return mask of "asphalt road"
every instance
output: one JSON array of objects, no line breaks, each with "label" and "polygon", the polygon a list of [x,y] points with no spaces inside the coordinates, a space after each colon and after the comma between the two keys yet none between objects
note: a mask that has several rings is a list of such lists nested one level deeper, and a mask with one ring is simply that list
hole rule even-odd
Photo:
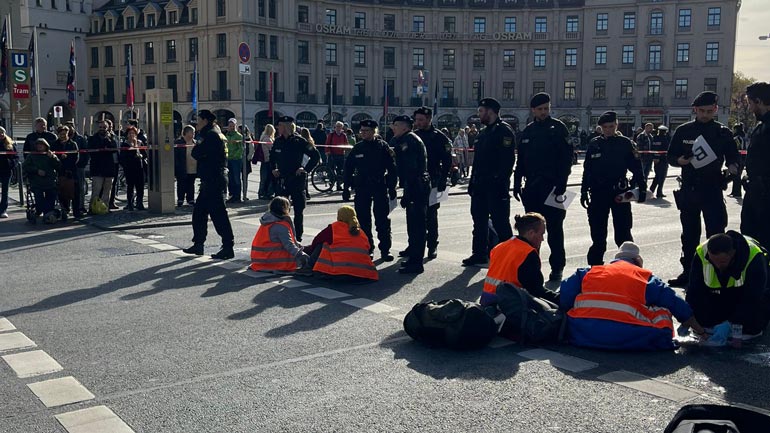
[{"label": "asphalt road", "polygon": [[[266,202],[251,201],[230,210],[236,236],[237,260],[224,263],[186,257],[178,251],[190,243],[189,211],[162,217],[141,213],[117,213],[63,226],[32,226],[25,223],[23,211],[13,207],[10,220],[0,221],[0,264],[4,273],[0,294],[0,350],[6,362],[0,362],[0,432],[198,432],[359,431],[660,432],[679,407],[687,403],[725,401],[770,410],[770,396],[765,389],[770,377],[770,349],[767,338],[741,349],[713,349],[688,346],[671,353],[617,353],[585,350],[563,345],[530,347],[499,340],[484,350],[462,353],[426,348],[410,340],[402,330],[401,318],[417,302],[450,298],[474,299],[480,294],[485,269],[460,267],[460,260],[470,254],[469,196],[457,193],[441,207],[439,258],[426,263],[424,275],[399,276],[396,263],[378,263],[381,279],[375,284],[345,285],[318,278],[281,278],[245,272],[250,244]],[[634,237],[641,246],[646,266],[666,280],[679,274],[679,214],[668,199],[634,205]],[[585,211],[576,203],[569,209],[565,226],[568,271],[583,266],[590,241]],[[339,195],[317,195],[306,210],[306,242],[335,218]],[[21,364],[37,372],[26,378],[12,356],[40,350],[55,360],[60,367],[38,360]],[[72,377],[87,391],[82,400],[59,405],[45,393],[66,399],[77,394],[55,379]],[[406,246],[404,212],[399,209],[393,212],[394,251]],[[731,229],[739,225],[740,203],[727,197]],[[217,251],[220,242],[211,226],[207,254]],[[544,243],[542,254],[546,276],[548,249]],[[513,201],[512,215],[524,209]],[[614,249],[610,230],[608,259]],[[570,182],[579,181],[579,165]],[[670,197],[674,182],[665,189]]]}]

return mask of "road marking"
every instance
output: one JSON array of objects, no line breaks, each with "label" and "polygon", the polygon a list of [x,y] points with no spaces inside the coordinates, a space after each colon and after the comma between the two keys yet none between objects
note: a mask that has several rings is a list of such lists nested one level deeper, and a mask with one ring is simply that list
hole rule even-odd
[{"label": "road marking", "polygon": [[16,330],[16,328],[7,318],[1,317],[0,318],[0,332],[4,332],[9,331]]},{"label": "road marking", "polygon": [[179,247],[167,244],[160,243],[157,243],[153,244],[147,244],[148,246],[159,250],[164,251],[178,250],[180,248]]},{"label": "road marking", "polygon": [[56,415],[54,416],[64,428],[70,433],[99,433],[103,432],[118,433],[134,433],[134,431],[119,417],[106,406],[97,406]]},{"label": "road marking", "polygon": [[245,264],[240,260],[232,260],[230,261],[223,261],[219,262],[219,266],[226,269],[233,270],[237,270],[245,267],[249,265]]},{"label": "road marking", "polygon": [[309,294],[321,297],[325,299],[335,299],[352,296],[352,295],[334,290],[322,287],[314,287],[316,288],[303,289],[302,291]]},{"label": "road marking", "polygon": [[273,284],[283,286],[287,288],[297,288],[307,286],[310,284],[301,281],[288,278],[281,278],[277,279],[268,281]]},{"label": "road marking", "polygon": [[12,333],[0,334],[0,352],[25,348],[36,347],[36,343],[28,338],[27,336],[20,332],[10,332]]},{"label": "road marking", "polygon": [[680,403],[694,398],[700,396],[700,393],[694,391],[684,387],[679,386],[666,382],[650,378],[640,374],[630,372],[623,370],[619,370],[599,376],[598,379],[613,383],[628,388]]},{"label": "road marking", "polygon": [[2,358],[16,374],[20,378],[27,378],[57,372],[64,369],[58,362],[45,352],[41,350],[26,352],[15,354],[2,356]]},{"label": "road marking", "polygon": [[55,407],[84,401],[93,399],[96,397],[82,385],[72,376],[65,377],[33,383],[27,385],[30,389],[41,401],[47,407]]},{"label": "road marking", "polygon": [[522,352],[519,352],[518,355],[528,359],[539,361],[544,361],[557,368],[569,371],[574,373],[578,373],[598,367],[598,364],[590,361],[575,357],[544,349],[533,349]]},{"label": "road marking", "polygon": [[154,240],[141,238],[137,238],[139,239],[132,239],[132,242],[145,245],[157,244],[158,242]]},{"label": "road marking", "polygon": [[349,305],[379,314],[383,314],[397,310],[397,308],[388,305],[383,303],[364,298],[357,298],[354,299],[342,301],[342,303]]},{"label": "road marking", "polygon": [[129,234],[121,234],[117,235],[118,238],[126,240],[131,240],[140,239],[140,237],[138,236],[133,235]]},{"label": "road marking", "polygon": [[389,317],[399,321],[399,322],[403,322],[407,314],[408,313],[398,313],[400,314],[396,314],[388,316]]}]

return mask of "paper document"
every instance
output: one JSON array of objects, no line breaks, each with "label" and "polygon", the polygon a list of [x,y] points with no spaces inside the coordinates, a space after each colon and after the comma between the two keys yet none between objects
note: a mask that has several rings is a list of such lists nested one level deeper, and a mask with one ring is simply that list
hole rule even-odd
[{"label": "paper document", "polygon": [[704,167],[717,159],[716,153],[701,134],[695,141],[692,148],[693,156],[691,160],[692,166],[696,169]]},{"label": "paper document", "polygon": [[437,188],[432,188],[430,193],[428,206],[432,206],[445,201],[448,199],[448,188],[441,192],[438,192]]},{"label": "paper document", "polygon": [[397,199],[393,199],[389,201],[389,213],[391,213],[398,205],[398,201]]},{"label": "paper document", "polygon": [[617,203],[622,203],[627,202],[634,201],[638,200],[639,196],[639,188],[635,188],[627,191],[616,196],[615,201]]},{"label": "paper document", "polygon": [[577,196],[577,193],[567,190],[564,195],[558,196],[554,193],[555,187],[552,191],[548,196],[544,204],[553,207],[566,210]]}]

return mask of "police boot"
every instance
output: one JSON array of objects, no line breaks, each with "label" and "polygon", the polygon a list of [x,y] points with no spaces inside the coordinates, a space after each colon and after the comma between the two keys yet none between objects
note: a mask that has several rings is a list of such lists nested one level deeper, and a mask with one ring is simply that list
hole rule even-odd
[{"label": "police boot", "polygon": [[424,266],[420,263],[416,263],[404,262],[398,271],[401,274],[419,274],[424,272]]},{"label": "police boot", "polygon": [[408,257],[409,255],[408,249],[407,249],[400,251],[398,254],[399,257]]},{"label": "police boot", "polygon": [[394,260],[394,256],[388,251],[382,251],[381,253],[381,257],[383,261],[388,262],[390,262]]},{"label": "police boot", "polygon": [[224,247],[224,246],[216,253],[211,255],[212,259],[226,260],[234,258],[234,252],[232,247]]},{"label": "police boot", "polygon": [[438,258],[437,257],[437,247],[436,246],[428,248],[427,257],[427,258],[432,259]]},{"label": "police boot", "polygon": [[204,246],[203,244],[195,243],[190,247],[182,250],[183,252],[187,254],[191,254],[199,256],[202,256],[204,252]]},{"label": "police boot", "polygon": [[462,265],[465,266],[483,265],[488,263],[488,258],[484,256],[474,254],[467,258],[462,261]]}]

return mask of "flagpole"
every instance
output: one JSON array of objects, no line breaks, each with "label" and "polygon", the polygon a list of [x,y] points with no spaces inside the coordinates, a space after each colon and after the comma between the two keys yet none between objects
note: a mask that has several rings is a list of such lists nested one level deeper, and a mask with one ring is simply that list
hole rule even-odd
[{"label": "flagpole", "polygon": [[[77,77],[77,62],[75,62],[75,66],[73,75],[74,87],[73,91],[75,104],[74,105],[74,115],[73,119],[77,117],[78,110],[77,95],[77,86],[78,82]],[[75,45],[73,38],[73,52],[75,52]],[[75,54],[75,59],[77,58],[76,53]],[[36,56],[36,62],[38,57]],[[40,80],[35,80],[38,82]],[[37,51],[37,45],[36,48]],[[36,71],[37,73],[37,68]]]},{"label": "flagpole", "polygon": [[32,66],[34,68],[35,90],[37,110],[38,116],[42,118],[41,106],[39,81],[39,69],[38,64],[39,50],[37,34],[37,25],[33,29],[33,48],[34,62]]}]

